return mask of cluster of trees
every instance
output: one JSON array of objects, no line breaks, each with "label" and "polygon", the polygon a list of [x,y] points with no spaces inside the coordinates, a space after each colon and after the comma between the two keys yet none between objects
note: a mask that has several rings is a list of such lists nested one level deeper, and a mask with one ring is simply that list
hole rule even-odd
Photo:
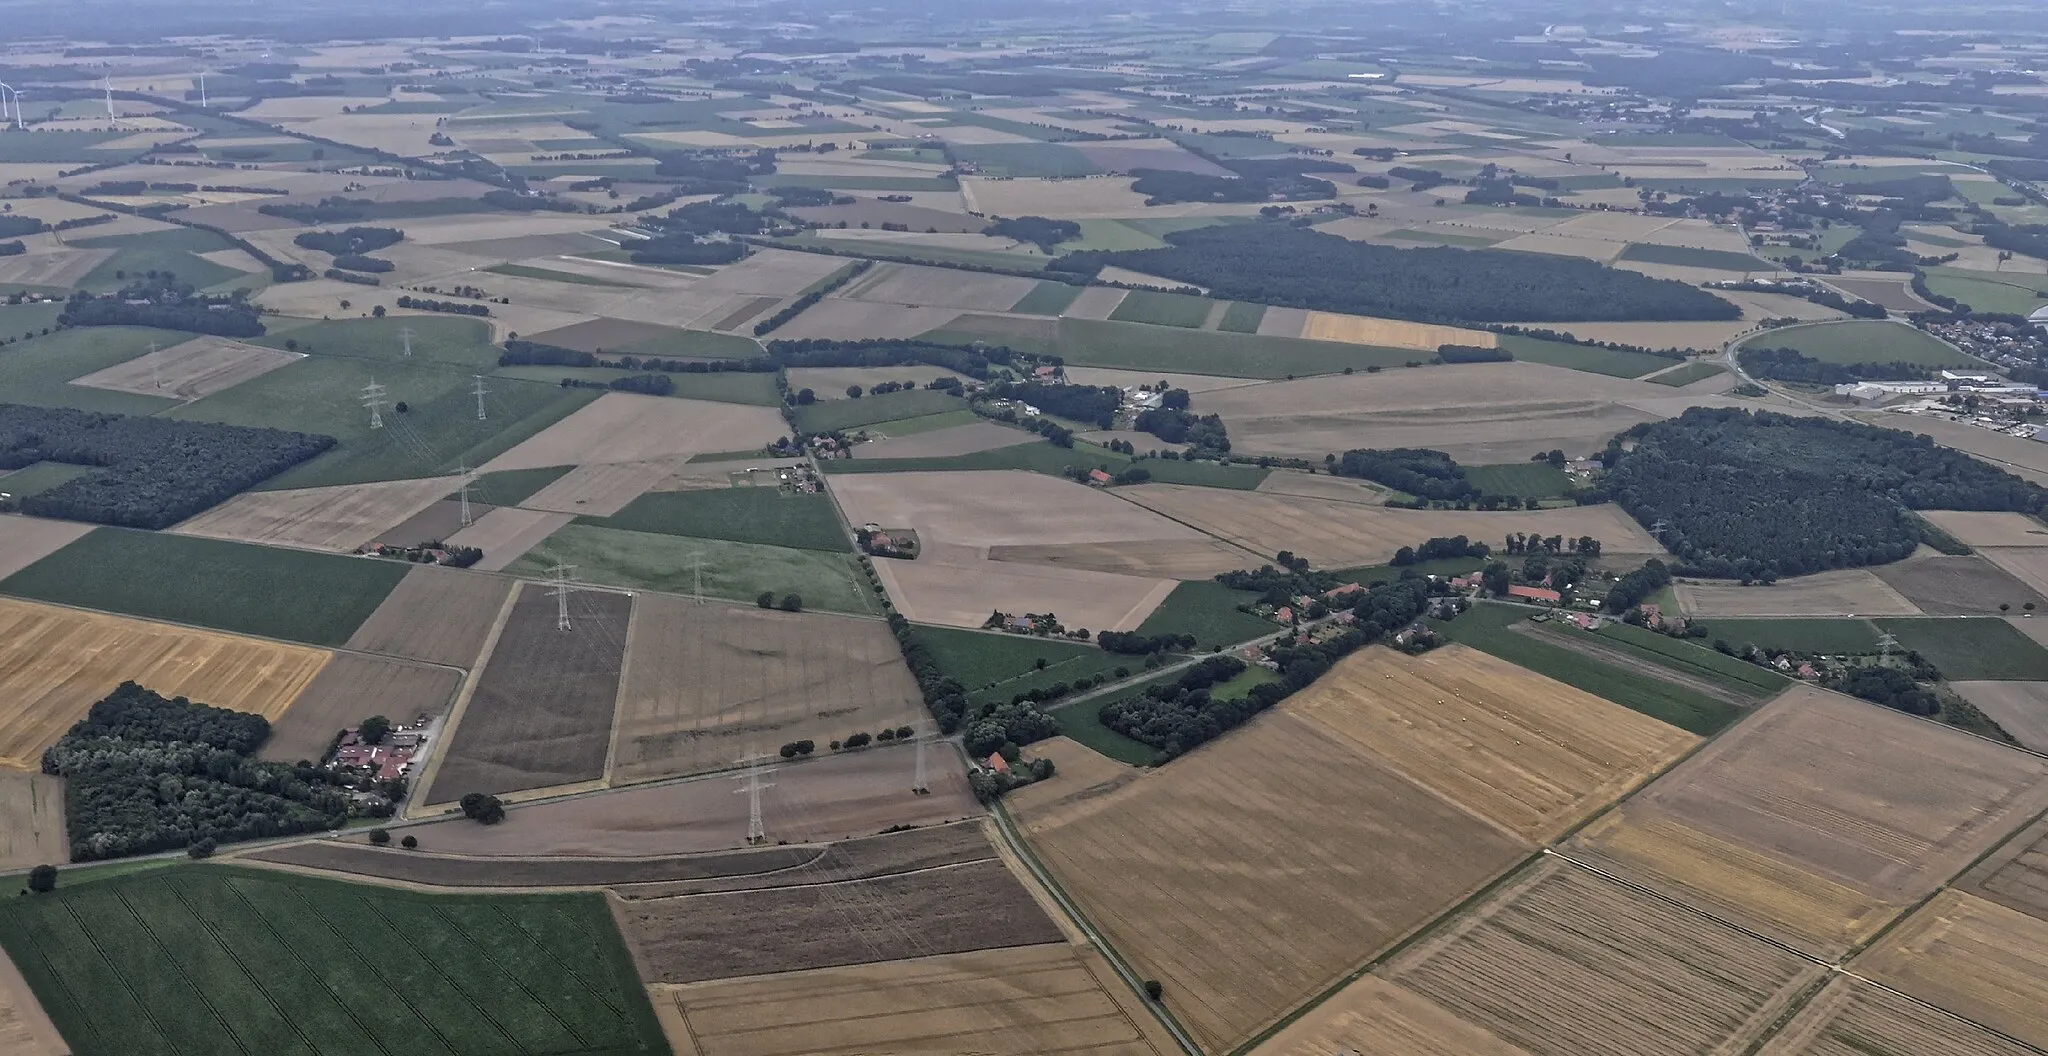
[{"label": "cluster of trees", "polygon": [[1432,560],[1459,558],[1486,558],[1492,551],[1488,544],[1459,535],[1451,537],[1433,537],[1418,546],[1403,546],[1397,551],[1389,563],[1394,567],[1402,567]]},{"label": "cluster of trees", "polygon": [[659,156],[655,175],[676,181],[676,189],[685,194],[741,194],[749,190],[749,180],[755,176],[775,173],[774,151],[766,149],[743,155],[707,152],[666,154]]},{"label": "cluster of trees", "polygon": [[1603,602],[1603,611],[1608,613],[1625,612],[1636,608],[1652,595],[1670,583],[1671,579],[1667,566],[1660,560],[1652,558],[1639,568],[1623,575],[1609,591]]},{"label": "cluster of trees", "polygon": [[983,234],[1034,244],[1049,255],[1059,243],[1081,238],[1081,229],[1078,223],[1070,220],[1056,220],[1038,216],[1024,216],[1010,219],[999,218],[983,229]]},{"label": "cluster of trees", "polygon": [[183,848],[209,853],[216,842],[286,835],[341,827],[349,815],[349,797],[336,776],[311,766],[258,762],[253,756],[271,730],[265,718],[159,695],[133,682],[124,682],[68,731],[42,758],[42,772],[65,777],[68,831],[73,861],[90,861]]},{"label": "cluster of trees", "polygon": [[202,295],[170,273],[151,271],[110,294],[97,296],[82,290],[73,293],[58,317],[58,326],[144,326],[232,337],[254,337],[266,332],[257,306],[248,301],[246,289],[224,296]]},{"label": "cluster of trees", "polygon": [[23,215],[0,214],[0,238],[13,238],[37,233],[46,229],[48,225],[42,220]]},{"label": "cluster of trees", "polygon": [[409,295],[400,295],[396,302],[397,307],[415,310],[430,311],[473,316],[489,316],[491,312],[487,304],[422,298]]},{"label": "cluster of trees", "polygon": [[772,591],[765,591],[756,597],[757,607],[764,609],[778,608],[787,612],[802,612],[803,602],[799,594],[791,593],[785,593],[778,599]]},{"label": "cluster of trees", "polygon": [[1545,537],[1532,533],[1509,533],[1504,539],[1504,552],[1510,555],[1520,555],[1576,553],[1591,557],[1599,556],[1602,549],[1602,542],[1589,536],[1581,536],[1574,539],[1556,535]]},{"label": "cluster of trees", "polygon": [[403,240],[404,234],[401,229],[357,226],[338,231],[324,230],[301,233],[294,240],[295,244],[303,248],[316,250],[337,256],[368,253],[397,244]]},{"label": "cluster of trees", "polygon": [[1674,419],[1634,426],[1612,441],[1601,457],[1610,466],[1604,485],[1614,501],[1645,526],[1661,526],[1661,541],[1679,560],[1676,574],[1749,579],[1796,575],[1900,560],[1923,540],[1915,509],[2010,511],[2036,515],[2048,504],[2048,491],[1959,452],[1937,447],[1930,438],[1858,423],[1731,409],[1693,408]]},{"label": "cluster of trees", "polygon": [[213,506],[263,480],[329,449],[336,441],[328,436],[176,419],[0,404],[0,472],[46,461],[100,468],[21,500],[22,511],[33,515],[145,529],[163,529]]},{"label": "cluster of trees", "polygon": [[593,380],[568,377],[562,378],[559,383],[562,388],[574,388],[597,389],[660,396],[673,395],[676,386],[673,378],[664,373],[643,373],[603,380]]},{"label": "cluster of trees", "polygon": [[1505,348],[1461,345],[1455,344],[1445,344],[1438,347],[1434,359],[1441,364],[1457,364],[1512,361],[1514,355]]},{"label": "cluster of trees", "polygon": [[1019,401],[1065,419],[1090,424],[1101,429],[1111,429],[1122,400],[1121,390],[1114,386],[1068,385],[1052,385],[1028,381],[992,385],[985,391],[993,398]]},{"label": "cluster of trees", "polygon": [[1746,372],[1758,378],[1819,385],[1833,385],[1868,380],[1890,381],[1923,379],[1933,376],[1930,368],[1904,361],[1842,363],[1822,362],[1791,348],[1745,346],[1738,353],[1738,359]]},{"label": "cluster of trees", "polygon": [[1140,412],[1135,421],[1136,428],[1169,443],[1183,443],[1191,446],[1196,454],[1227,454],[1231,447],[1224,422],[1217,414],[1199,415],[1183,409],[1161,407]]},{"label": "cluster of trees", "polygon": [[1803,287],[1789,289],[1781,283],[1746,281],[1716,283],[1713,288],[1754,292],[1789,294],[1801,297],[1813,303],[1839,310],[1855,318],[1880,319],[1888,316],[1887,310],[1872,302],[1850,298],[1829,287],[1810,282]]},{"label": "cluster of trees", "polygon": [[862,274],[872,266],[873,260],[861,259],[848,271],[827,283],[805,294],[754,326],[753,333],[758,337],[768,333],[799,315],[824,297]]},{"label": "cluster of trees", "polygon": [[459,802],[460,809],[465,817],[484,825],[494,825],[505,819],[505,809],[498,797],[480,792],[471,792],[462,796]]},{"label": "cluster of trees", "polygon": [[1850,667],[1842,674],[1828,681],[1831,688],[1886,707],[1920,716],[1933,716],[1941,710],[1941,700],[1935,692],[1919,684],[1907,672],[1891,667],[1868,665]]},{"label": "cluster of trees", "polygon": [[[805,339],[767,342],[765,360],[773,370],[778,367],[891,367],[918,364],[934,366],[984,382],[992,378],[997,365],[1019,374],[1028,374],[1041,365],[1060,365],[1062,361],[1055,357],[1042,357],[1001,346],[964,347],[909,339],[884,338],[855,340]],[[748,360],[729,363],[758,363],[762,360]]]},{"label": "cluster of trees", "polygon": [[24,243],[17,240],[12,241],[0,242],[0,256],[7,256],[22,255],[27,251]]},{"label": "cluster of trees", "polygon": [[1172,633],[1148,636],[1136,631],[1113,631],[1105,630],[1096,635],[1096,643],[1105,651],[1128,655],[1146,655],[1179,649],[1186,650],[1194,648],[1198,642],[1193,634],[1176,634]]},{"label": "cluster of trees", "polygon": [[1697,287],[1612,268],[1590,260],[1501,251],[1448,248],[1401,249],[1354,241],[1286,223],[1263,222],[1196,229],[1167,235],[1170,247],[1152,250],[1075,252],[1050,262],[1048,269],[1092,276],[1104,266],[1121,266],[1210,289],[1215,297],[1283,306],[1438,322],[1503,321],[1726,320],[1740,317],[1739,307]]},{"label": "cluster of trees", "polygon": [[290,219],[302,224],[344,223],[368,218],[374,211],[376,203],[366,199],[352,199],[331,195],[315,203],[293,202],[264,203],[258,206],[258,213]]},{"label": "cluster of trees", "polygon": [[378,274],[387,273],[395,270],[395,265],[390,261],[361,254],[348,253],[335,256],[332,262],[334,268],[345,271]]},{"label": "cluster of trees", "polygon": [[1479,495],[1479,489],[1468,480],[1463,469],[1446,453],[1430,449],[1357,449],[1344,452],[1333,470],[1339,475],[1370,480],[1424,499],[1441,500],[1469,499]]}]

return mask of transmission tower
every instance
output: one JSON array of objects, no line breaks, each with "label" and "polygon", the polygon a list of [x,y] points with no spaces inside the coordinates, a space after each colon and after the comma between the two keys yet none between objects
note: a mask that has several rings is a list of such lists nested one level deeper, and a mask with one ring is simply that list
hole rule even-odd
[{"label": "transmission tower", "polygon": [[576,567],[557,564],[547,571],[553,578],[555,584],[548,592],[557,599],[557,626],[560,631],[572,630],[568,604],[571,588],[571,580],[569,574]]},{"label": "transmission tower", "polygon": [[919,721],[915,735],[915,775],[912,790],[914,794],[921,795],[929,794],[927,775],[927,762],[926,753],[928,738],[924,723]]},{"label": "transmission tower", "polygon": [[209,108],[206,85],[207,71],[201,71],[199,75],[199,89],[201,93],[201,104],[203,110]]},{"label": "transmission tower", "polygon": [[1649,532],[1662,543],[1663,534],[1672,527],[1666,521],[1659,519],[1649,527]]},{"label": "transmission tower", "polygon": [[474,479],[465,465],[461,465],[458,471],[461,478],[461,484],[459,492],[460,512],[460,524],[465,527],[473,524],[469,493]]},{"label": "transmission tower", "polygon": [[488,391],[485,386],[481,375],[475,375],[474,395],[476,399],[476,414],[477,420],[486,420],[487,416],[485,406],[484,397]]},{"label": "transmission tower", "polygon": [[744,774],[734,776],[736,780],[744,782],[743,787],[735,790],[735,794],[746,794],[749,800],[749,819],[746,839],[749,844],[758,844],[764,841],[766,836],[761,804],[761,794],[764,789],[773,787],[773,783],[761,780],[768,774],[775,772],[776,768],[763,766],[759,757],[742,757],[738,762],[747,768]]},{"label": "transmission tower", "polygon": [[1881,664],[1887,665],[1892,651],[1898,644],[1897,636],[1887,632],[1880,634],[1878,640],[1881,656]]},{"label": "transmission tower", "polygon": [[402,342],[402,356],[408,358],[412,356],[412,343],[415,333],[410,327],[403,327],[399,332]]},{"label": "transmission tower", "polygon": [[381,409],[385,401],[386,387],[375,382],[373,377],[363,390],[362,403],[370,411],[370,428],[374,430],[383,428]]}]

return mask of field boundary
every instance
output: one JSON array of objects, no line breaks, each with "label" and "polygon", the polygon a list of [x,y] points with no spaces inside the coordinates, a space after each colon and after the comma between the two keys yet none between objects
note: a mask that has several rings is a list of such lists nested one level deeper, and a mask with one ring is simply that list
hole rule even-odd
[{"label": "field boundary", "polygon": [[627,624],[621,633],[626,646],[622,650],[621,666],[613,706],[613,713],[602,775],[599,779],[606,788],[614,786],[616,757],[623,726],[625,697],[633,662],[634,629],[641,619],[641,607],[636,596],[629,609]]},{"label": "field boundary", "polygon": [[[479,681],[477,666],[469,671],[436,741],[431,757],[407,797],[405,809],[400,816],[409,819],[422,818],[427,807],[425,793],[432,789],[446,754],[446,746],[450,742],[459,723],[465,715]],[[477,664],[482,664],[493,652],[516,603],[528,585],[522,580],[509,592],[492,624],[478,655]]]}]

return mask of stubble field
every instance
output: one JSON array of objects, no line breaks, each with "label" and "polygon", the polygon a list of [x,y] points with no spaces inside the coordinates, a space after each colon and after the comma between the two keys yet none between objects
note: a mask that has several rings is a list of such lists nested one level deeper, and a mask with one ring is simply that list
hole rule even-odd
[{"label": "stubble field", "polygon": [[1852,963],[1857,973],[2040,1047],[2048,1040],[2048,922],[1952,888],[1939,894]]},{"label": "stubble field", "polygon": [[1439,346],[1448,344],[1490,348],[1496,347],[1499,338],[1493,332],[1448,326],[1310,310],[1300,333],[1285,336],[1424,351],[1435,353]]},{"label": "stubble field", "polygon": [[1175,580],[1154,576],[1114,574],[1085,568],[997,561],[984,556],[977,548],[932,542],[921,534],[921,555],[913,561],[880,560],[874,566],[891,600],[908,620],[954,627],[980,628],[995,610],[1007,613],[1053,613],[1069,629],[1134,630],[1162,604],[1177,584]]},{"label": "stubble field", "polygon": [[336,734],[373,715],[383,715],[395,723],[411,723],[420,716],[439,714],[448,707],[463,678],[457,671],[397,660],[339,652],[297,697],[283,715],[273,721],[271,735],[260,748],[259,758],[278,762],[317,761],[332,743]]},{"label": "stubble field", "polygon": [[217,337],[200,337],[73,379],[72,384],[189,401],[221,391],[268,372],[291,364],[304,357],[299,353],[274,350]]},{"label": "stubble field", "polygon": [[428,508],[459,487],[462,478],[452,476],[306,489],[243,493],[170,529],[173,533],[264,544],[348,552],[379,538],[383,532]]},{"label": "stubble field", "polygon": [[2029,1056],[2037,1051],[1956,1018],[1932,1012],[1906,998],[1867,982],[1843,974],[1832,981],[1759,1050],[1756,1056],[1871,1056],[1872,1052],[1909,1054],[1940,1053],[1949,1056]]},{"label": "stubble field", "polygon": [[413,569],[347,642],[350,649],[466,669],[475,666],[488,636],[514,585],[505,579],[435,566],[423,566]]},{"label": "stubble field", "polygon": [[2048,598],[1981,555],[1951,556],[1921,552],[1902,561],[1875,567],[1874,574],[1929,616],[1978,616],[1998,614],[2001,604],[2013,611],[2023,611],[2026,604],[2048,605]]},{"label": "stubble field", "polygon": [[1919,615],[1921,610],[1887,582],[1865,569],[1831,571],[1781,580],[1767,587],[1742,587],[1728,581],[1679,581],[1673,588],[1683,613],[1689,617],[1900,615]]},{"label": "stubble field", "polygon": [[483,472],[601,462],[627,462],[763,446],[788,432],[783,420],[773,408],[623,393],[608,393],[486,463]]},{"label": "stubble field", "polygon": [[1953,681],[1948,686],[1991,718],[2022,744],[2037,751],[2048,751],[2048,682],[2006,681]]},{"label": "stubble field", "polygon": [[[24,871],[40,864],[61,864],[69,860],[69,843],[65,822],[62,778],[42,774],[0,770],[0,872]],[[0,1038],[4,1038],[4,1013],[0,1013]]]}]

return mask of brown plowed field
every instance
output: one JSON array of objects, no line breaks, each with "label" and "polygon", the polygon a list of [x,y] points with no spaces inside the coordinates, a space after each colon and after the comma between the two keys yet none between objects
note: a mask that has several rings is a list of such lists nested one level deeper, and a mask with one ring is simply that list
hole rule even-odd
[{"label": "brown plowed field", "polygon": [[429,802],[452,802],[468,792],[502,793],[598,779],[603,777],[624,654],[631,598],[607,591],[577,590],[569,596],[572,630],[557,629],[557,601],[540,585],[527,584],[514,602],[489,658],[458,713],[433,777]]},{"label": "brown plowed field", "polygon": [[1061,943],[1064,935],[1001,861],[985,861],[872,879],[752,891],[695,895],[612,903],[645,982],[682,983],[1046,943]]},{"label": "brown plowed field", "polygon": [[614,392],[608,393],[485,464],[483,472],[604,462],[627,462],[763,446],[789,432],[775,408]]},{"label": "brown plowed field", "polygon": [[489,633],[513,587],[511,580],[436,566],[422,566],[412,570],[349,639],[347,648],[468,669],[476,665]]},{"label": "brown plowed field", "polygon": [[808,860],[784,868],[702,879],[679,879],[616,887],[614,893],[629,900],[793,886],[871,878],[994,859],[1000,855],[983,831],[983,819],[971,820],[834,842]]},{"label": "brown plowed field", "polygon": [[1973,547],[2048,547],[2048,525],[2024,514],[2008,512],[1952,511],[1923,511],[1921,515],[1965,545]]},{"label": "brown plowed field", "polygon": [[493,510],[470,526],[449,537],[446,541],[458,545],[475,547],[484,551],[484,557],[473,567],[479,571],[499,571],[510,565],[573,519],[573,515],[508,507]]},{"label": "brown plowed field", "polygon": [[2044,920],[2048,920],[2048,819],[2037,822],[2010,840],[1968,873],[1957,886],[1997,903]]},{"label": "brown plowed field", "polygon": [[1219,573],[1256,566],[1266,559],[1238,547],[1207,538],[1196,540],[1169,540],[1129,543],[1093,543],[991,546],[988,555],[991,561],[1046,565],[1145,577],[1163,577],[1181,579],[1208,579]]},{"label": "brown plowed field", "polygon": [[0,581],[59,550],[92,530],[91,525],[4,514],[0,514]]},{"label": "brown plowed field", "polygon": [[89,612],[0,598],[0,767],[39,769],[41,753],[121,682],[132,680],[166,696],[184,696],[205,704],[278,718],[330,660],[326,651]]},{"label": "brown plowed field", "polygon": [[1329,1056],[1334,1053],[1368,1053],[1374,1056],[1529,1056],[1527,1051],[1464,1019],[1415,992],[1369,974],[1343,988],[1252,1051],[1252,1056]]},{"label": "brown plowed field", "polygon": [[1555,859],[1541,864],[1462,919],[1397,956],[1381,974],[1536,1056],[1641,1056],[1648,1053],[1735,1053],[1761,1036],[1785,1010],[1804,982],[1820,978],[1825,968],[1738,931]]},{"label": "brown plowed field", "polygon": [[2038,751],[2048,751],[2048,682],[1967,681],[1950,683],[1950,687],[1986,714],[2023,745]]},{"label": "brown plowed field", "polygon": [[460,486],[460,477],[443,477],[285,491],[244,493],[169,530],[174,533],[265,544],[348,551],[378,538],[386,528],[406,520],[433,505]]},{"label": "brown plowed field", "polygon": [[2037,592],[2048,593],[2048,547],[2017,547],[1981,548],[1978,554],[2017,580],[2018,584]]},{"label": "brown plowed field", "polygon": [[2048,1044],[2048,922],[1956,890],[1943,891],[1852,964],[1856,973],[2038,1046]]},{"label": "brown plowed field", "polygon": [[793,614],[715,604],[705,605],[661,594],[638,597],[632,619],[627,666],[619,704],[612,778],[620,783],[728,767],[741,757],[772,752],[786,742],[809,739],[821,746],[848,735],[912,725],[926,717],[916,685],[885,622],[820,614]]},{"label": "brown plowed field", "polygon": [[683,1043],[671,1042],[686,1056],[839,1056],[850,1051],[928,1056],[1054,1056],[1158,1056],[1179,1051],[1168,1041],[1141,1002],[1084,948],[1049,944],[735,980],[649,988],[657,1007],[671,1006],[686,1025]]},{"label": "brown plowed field", "polygon": [[1575,851],[1653,889],[1821,957],[1838,955],[2048,804],[2048,761],[1894,712],[1810,687],[1796,687],[1576,837]]},{"label": "brown plowed field", "polygon": [[1950,556],[1934,554],[1918,554],[1896,563],[1874,567],[1875,575],[1929,615],[1998,615],[2000,605],[2009,605],[2012,612],[2020,612],[2025,604],[2048,605],[2048,598],[1982,556]]},{"label": "brown plowed field", "polygon": [[437,715],[446,710],[462,681],[460,673],[446,668],[350,653],[338,653],[299,695],[284,715],[273,721],[272,732],[258,756],[266,761],[319,760],[338,732],[372,715],[384,715],[395,723],[411,723],[421,715]]},{"label": "brown plowed field", "polygon": [[1892,585],[1865,569],[1831,571],[1781,580],[1770,586],[1741,586],[1729,581],[1679,581],[1673,587],[1684,615],[1694,617],[1890,615],[1919,615],[1921,610]]},{"label": "brown plowed field", "polygon": [[[378,532],[375,541],[404,546],[414,546],[432,542],[445,542],[463,529],[461,503],[455,499],[444,499],[429,506],[401,523]],[[473,497],[468,507],[472,524],[494,510],[495,506],[477,501]]]},{"label": "brown plowed field", "polygon": [[1287,548],[1325,568],[1383,564],[1400,548],[1431,537],[1460,535],[1490,540],[1511,532],[1530,532],[1574,538],[1586,534],[1602,541],[1607,554],[1661,554],[1660,546],[1632,519],[1610,504],[1512,513],[1397,509],[1284,495],[1165,484],[1147,484],[1118,489],[1120,495],[1210,535],[1264,555]]},{"label": "brown plowed field", "polygon": [[1905,998],[1849,976],[1837,976],[1758,1052],[1756,1056],[1873,1056],[1896,1053],[1902,1056],[2033,1056],[2034,1050],[1952,1017],[1919,1006]]},{"label": "brown plowed field", "polygon": [[[1262,1028],[1514,865],[1531,845],[1468,815],[1439,796],[1346,747],[1330,727],[1295,715],[1289,702],[1165,768],[1123,783],[1079,790],[1020,814],[1031,845],[1087,916],[1145,977],[1163,981],[1166,1005],[1209,1051],[1225,1050]],[[1163,927],[1161,921],[1193,919],[1200,925]]]},{"label": "brown plowed field", "polygon": [[304,354],[249,345],[226,338],[208,336],[180,343],[74,379],[75,385],[190,401],[224,390],[302,359]]},{"label": "brown plowed field", "polygon": [[565,474],[519,504],[523,508],[593,516],[611,516],[680,468],[681,458],[638,462],[581,465]]},{"label": "brown plowed field", "polygon": [[62,778],[41,774],[0,770],[0,872],[24,871],[38,864],[63,864],[69,861],[69,844],[65,822]]}]

